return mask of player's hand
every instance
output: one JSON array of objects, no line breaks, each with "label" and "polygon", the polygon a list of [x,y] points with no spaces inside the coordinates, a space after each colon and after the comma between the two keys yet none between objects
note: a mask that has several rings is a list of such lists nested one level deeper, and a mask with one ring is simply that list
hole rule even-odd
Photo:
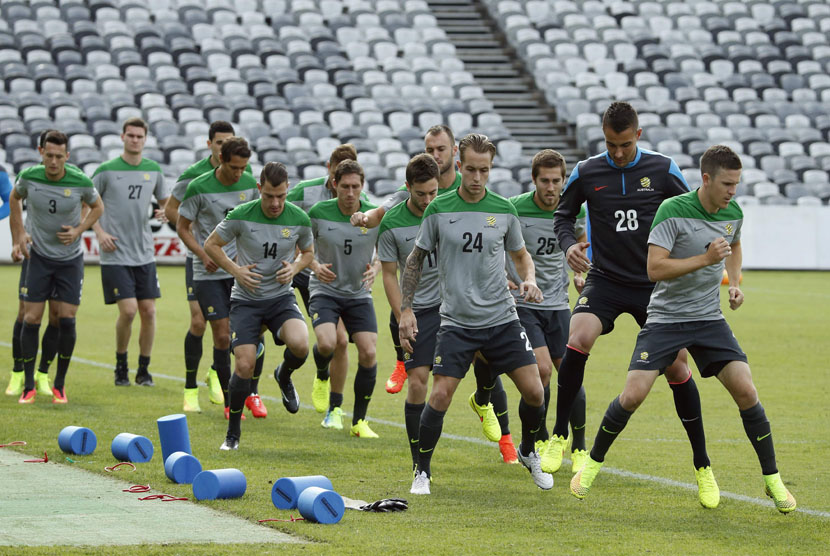
[{"label": "player's hand", "polygon": [[336,279],[336,275],[331,269],[332,265],[330,262],[325,264],[318,264],[316,268],[315,273],[318,279],[322,282],[326,283],[330,283]]},{"label": "player's hand", "polygon": [[367,227],[369,219],[367,215],[363,212],[357,211],[351,215],[350,220],[351,225],[355,227]]},{"label": "player's hand", "polygon": [[525,301],[531,303],[540,303],[543,299],[543,294],[535,282],[523,281],[519,286],[519,295],[522,296]]},{"label": "player's hand", "polygon": [[741,290],[738,286],[730,286],[728,290],[729,294],[729,304],[731,310],[737,310],[742,304],[744,300],[744,295]]},{"label": "player's hand", "polygon": [[12,258],[13,262],[20,262],[25,258],[29,257],[27,241],[26,243],[25,239],[19,243],[14,244],[12,248]]},{"label": "player's hand", "polygon": [[276,274],[276,281],[281,284],[289,284],[292,280],[294,276],[293,265],[285,260],[281,261],[282,266]]},{"label": "player's hand", "polygon": [[200,257],[205,268],[208,273],[212,273],[217,271],[219,267],[206,253],[204,257]]},{"label": "player's hand", "polygon": [[62,225],[61,227],[63,231],[57,233],[56,235],[63,245],[70,245],[76,241],[80,235],[80,232],[78,228],[67,225]]},{"label": "player's hand", "polygon": [[367,263],[366,268],[363,274],[362,282],[364,290],[371,291],[372,287],[377,274],[376,269],[372,264]]},{"label": "player's hand", "polygon": [[580,242],[569,247],[566,256],[567,263],[574,271],[580,273],[590,271],[592,264],[590,260],[587,256],[587,250],[590,246],[590,242]]},{"label": "player's hand", "polygon": [[584,288],[585,284],[585,278],[580,274],[575,274],[573,278],[573,283],[577,293],[581,294]]},{"label": "player's hand", "polygon": [[401,347],[408,353],[413,353],[414,351],[412,344],[415,342],[418,332],[417,325],[417,320],[412,309],[406,309],[401,312],[399,324],[399,339]]},{"label": "player's hand", "polygon": [[250,291],[254,291],[258,289],[261,281],[262,275],[253,271],[257,264],[250,264],[248,265],[238,267],[234,277],[241,286]]},{"label": "player's hand", "polygon": [[715,264],[732,254],[731,246],[724,237],[718,237],[707,246],[707,257],[710,262],[709,264]]},{"label": "player's hand", "polygon": [[508,279],[507,282],[508,290],[516,290],[519,288],[518,287],[512,280]]},{"label": "player's hand", "polygon": [[107,252],[113,252],[117,250],[117,246],[115,242],[118,241],[118,238],[110,234],[105,231],[101,230],[101,232],[96,234],[98,241],[100,247],[102,251]]},{"label": "player's hand", "polygon": [[154,211],[154,216],[159,222],[163,223],[167,223],[168,221],[164,209],[159,208]]}]

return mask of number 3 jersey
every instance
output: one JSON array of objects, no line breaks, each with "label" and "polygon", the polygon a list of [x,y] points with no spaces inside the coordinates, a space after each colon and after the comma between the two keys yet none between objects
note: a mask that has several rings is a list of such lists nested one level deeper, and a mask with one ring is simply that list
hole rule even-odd
[{"label": "number 3 jersey", "polygon": [[295,256],[295,248],[308,249],[313,242],[309,217],[302,209],[286,202],[282,212],[277,218],[269,218],[263,212],[260,199],[242,204],[232,210],[228,215],[216,228],[217,235],[225,242],[235,242],[237,257],[236,263],[240,266],[256,264],[253,271],[261,275],[259,288],[253,291],[247,290],[235,282],[231,295],[231,299],[256,300],[269,299],[292,293],[291,283],[283,284],[276,281],[276,273],[284,266],[282,262],[293,263]]},{"label": "number 3 jersey", "polygon": [[[309,281],[310,296],[323,295],[338,298],[359,299],[372,297],[371,292],[363,287],[363,275],[373,258],[378,234],[378,228],[353,227],[350,222],[350,215],[343,214],[337,204],[337,198],[316,203],[309,212],[315,244],[315,257],[322,264],[331,264],[330,270],[337,276],[331,283],[321,282],[313,272]],[[365,212],[376,207],[367,201],[361,200],[358,211]]]},{"label": "number 3 jersey", "polygon": [[504,266],[506,251],[519,251],[524,245],[520,225],[515,207],[506,199],[488,190],[478,203],[468,203],[461,198],[457,191],[435,198],[427,208],[415,244],[430,253],[437,248],[440,290],[442,300],[441,309],[442,324],[474,329],[493,327],[518,319],[514,300],[508,289]]},{"label": "number 3 jersey", "polygon": [[554,220],[554,228],[561,249],[565,253],[576,241],[574,222],[583,203],[587,202],[587,231],[592,253],[593,272],[627,286],[648,286],[652,284],[647,275],[647,246],[650,227],[659,206],[665,199],[688,192],[689,188],[677,165],[671,158],[658,153],[637,148],[636,158],[622,169],[614,164],[607,151],[578,163],[566,183]]},{"label": "number 3 jersey", "polygon": [[[216,171],[212,170],[194,179],[188,184],[185,195],[179,208],[179,214],[196,224],[192,228],[196,241],[202,246],[209,235],[236,206],[260,197],[255,178],[251,174],[243,173],[239,181],[229,186],[224,185],[214,176]],[[207,272],[200,257],[193,257],[193,280],[218,280],[232,277],[221,268],[212,273]],[[230,259],[234,259],[236,252],[235,242],[230,242],[222,248]]]},{"label": "number 3 jersey", "polygon": [[149,220],[150,216],[149,209],[153,195],[159,200],[167,197],[163,173],[158,163],[145,159],[135,166],[129,164],[119,156],[100,165],[93,175],[92,180],[104,203],[104,212],[100,219],[100,224],[104,231],[116,237],[116,250],[112,252],[100,251],[100,264],[109,265],[140,266],[154,262],[154,244]]}]

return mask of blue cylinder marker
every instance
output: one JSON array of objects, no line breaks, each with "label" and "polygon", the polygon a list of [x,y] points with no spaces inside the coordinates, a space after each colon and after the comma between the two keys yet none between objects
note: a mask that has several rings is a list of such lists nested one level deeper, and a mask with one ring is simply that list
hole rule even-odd
[{"label": "blue cylinder marker", "polygon": [[111,450],[114,457],[121,461],[127,461],[135,463],[145,463],[150,461],[153,455],[154,449],[150,440],[145,437],[125,432],[118,435],[112,440]]},{"label": "blue cylinder marker", "polygon": [[218,499],[237,498],[243,496],[247,487],[246,479],[243,473],[237,469],[230,468],[228,469],[223,469],[203,471],[197,475],[193,480],[193,495],[198,500],[211,500]]},{"label": "blue cylinder marker", "polygon": [[58,441],[60,449],[64,452],[80,455],[87,455],[92,454],[97,446],[97,439],[94,433],[89,428],[74,426],[67,426],[59,432]]},{"label": "blue cylinder marker", "polygon": [[161,448],[163,462],[166,462],[168,457],[175,452],[184,452],[188,454],[192,453],[186,416],[183,414],[171,414],[157,419],[157,423]]},{"label": "blue cylinder marker", "polygon": [[342,497],[336,492],[318,487],[308,487],[300,495],[298,501],[298,508],[301,514],[305,519],[319,523],[326,524],[331,524],[339,522],[343,516],[345,507]]},{"label": "blue cylinder marker", "polygon": [[199,461],[193,456],[184,452],[179,451],[172,454],[165,460],[164,467],[166,476],[171,480],[179,484],[188,484],[192,483],[195,477],[202,471],[202,467]]},{"label": "blue cylinder marker", "polygon": [[274,506],[279,509],[293,509],[297,508],[298,500],[300,495],[306,488],[313,487],[318,487],[329,490],[333,490],[332,482],[326,477],[321,475],[315,475],[313,476],[287,477],[279,479],[273,484],[271,498]]}]

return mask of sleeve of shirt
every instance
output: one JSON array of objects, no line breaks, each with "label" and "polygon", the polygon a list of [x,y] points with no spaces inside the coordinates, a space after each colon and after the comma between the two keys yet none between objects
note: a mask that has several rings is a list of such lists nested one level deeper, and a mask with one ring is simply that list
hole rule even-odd
[{"label": "sleeve of shirt", "polygon": [[154,190],[154,195],[157,200],[161,200],[167,198],[169,195],[168,189],[166,185],[164,177],[163,172],[158,172],[157,177],[156,184]]},{"label": "sleeve of shirt", "polygon": [[177,201],[181,202],[185,195],[186,190],[189,180],[180,180],[175,183],[171,191],[171,196],[177,200]]},{"label": "sleeve of shirt", "polygon": [[240,220],[231,220],[226,218],[217,225],[215,231],[222,240],[227,243],[236,238],[238,234]]},{"label": "sleeve of shirt", "polygon": [[554,215],[554,231],[557,237],[558,243],[563,252],[567,252],[568,249],[577,242],[575,232],[575,221],[585,199],[581,184],[580,176],[580,167],[582,163],[580,161],[571,174],[567,183],[563,190],[559,205]]},{"label": "sleeve of shirt", "polygon": [[14,188],[20,198],[26,198],[28,194],[28,188],[29,184],[27,180],[23,178],[18,175]]},{"label": "sleeve of shirt", "polygon": [[387,212],[401,202],[405,201],[409,198],[409,193],[406,189],[402,191],[397,191],[388,197],[381,205],[383,209]]},{"label": "sleeve of shirt", "polygon": [[179,208],[179,214],[192,222],[195,221],[199,208],[199,201],[200,195],[194,195],[182,201],[182,202]]},{"label": "sleeve of shirt", "polygon": [[[423,220],[418,232],[415,242],[416,246],[429,252],[433,251],[437,245],[439,220],[440,216],[438,214],[430,212]],[[429,206],[427,210],[429,213]]]},{"label": "sleeve of shirt", "polygon": [[100,195],[104,196],[103,195],[105,191],[107,183],[105,176],[106,172],[97,172],[92,178],[93,185]]},{"label": "sleeve of shirt", "polygon": [[378,238],[377,250],[379,259],[383,262],[398,262],[397,251],[397,245],[394,238],[394,234],[391,229],[385,229],[380,234]]},{"label": "sleeve of shirt", "polygon": [[673,159],[671,159],[668,172],[667,181],[667,197],[679,195],[690,191],[689,185],[678,166]]},{"label": "sleeve of shirt", "polygon": [[312,218],[310,219],[311,223],[311,227],[313,239],[317,239],[318,238],[319,226],[318,222],[316,218]]},{"label": "sleeve of shirt", "polygon": [[313,245],[312,229],[310,225],[299,226],[297,245],[302,250],[307,249]]},{"label": "sleeve of shirt", "polygon": [[85,187],[81,196],[83,202],[87,204],[87,205],[91,205],[99,199],[99,193],[95,187]]},{"label": "sleeve of shirt", "polygon": [[742,225],[742,221],[739,221],[736,226],[736,230],[734,234],[732,242],[733,244],[739,242],[741,238]]},{"label": "sleeve of shirt", "polygon": [[649,234],[648,243],[661,247],[671,252],[678,232],[677,228],[676,219],[670,218],[666,218],[654,227]]},{"label": "sleeve of shirt", "polygon": [[514,215],[510,215],[508,219],[508,228],[505,235],[505,250],[512,252],[518,251],[524,247],[525,243],[521,231],[521,226],[518,218]]}]

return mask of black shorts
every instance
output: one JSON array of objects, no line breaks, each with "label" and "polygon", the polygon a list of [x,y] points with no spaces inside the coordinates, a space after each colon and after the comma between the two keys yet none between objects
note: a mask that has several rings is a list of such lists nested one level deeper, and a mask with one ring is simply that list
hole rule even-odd
[{"label": "black shorts", "polygon": [[703,377],[716,376],[727,363],[734,361],[747,362],[747,357],[740,347],[727,322],[722,319],[713,321],[701,321],[674,323],[651,323],[644,326],[639,332],[629,368],[631,370],[663,370],[673,362],[681,349],[687,348]]},{"label": "black shorts", "polygon": [[309,287],[310,274],[300,273],[295,275],[292,281],[292,287],[296,288],[299,292],[307,313],[310,314]]},{"label": "black shorts", "polygon": [[477,351],[488,361],[495,375],[506,373],[527,365],[536,364],[535,354],[525,332],[518,319],[500,325],[482,329],[467,329],[455,326],[441,326],[438,332],[433,365],[433,374],[448,376],[460,379],[465,376]]},{"label": "black shorts", "polygon": [[231,292],[234,282],[234,278],[228,278],[216,280],[194,280],[194,292],[203,314],[206,320],[210,321],[228,318],[230,314],[230,298]]},{"label": "black shorts", "polygon": [[405,353],[404,358],[407,371],[414,368],[426,366],[431,368],[434,360],[436,343],[441,320],[439,309],[441,305],[439,305],[429,308],[418,309],[414,311],[417,320],[418,332],[416,340],[412,344],[414,349],[413,353]]},{"label": "black shorts", "polygon": [[614,322],[621,313],[628,313],[632,315],[640,327],[644,326],[647,318],[647,308],[653,288],[653,286],[625,286],[594,273],[589,273],[583,291],[579,296],[572,313],[592,313],[600,319],[602,326],[602,334],[610,333],[614,328]]},{"label": "black shorts", "polygon": [[230,314],[231,344],[233,348],[242,345],[250,344],[255,345],[259,343],[263,325],[271,331],[275,344],[280,345],[285,344],[278,336],[279,331],[285,322],[290,319],[298,319],[305,323],[293,293],[275,298],[256,301],[236,299],[231,299]]},{"label": "black shorts", "polygon": [[569,330],[570,311],[566,309],[556,310],[538,310],[519,306],[517,312],[521,323],[533,348],[547,347],[552,360],[560,359],[564,356]]},{"label": "black shorts", "polygon": [[186,290],[187,298],[188,302],[193,301],[197,301],[194,289],[193,282],[193,257],[187,257],[185,263],[185,276]]},{"label": "black shorts", "polygon": [[123,299],[136,298],[137,300],[154,299],[161,297],[155,262],[139,266],[107,265],[101,265],[101,271],[102,285],[105,304],[112,304]]},{"label": "black shorts", "polygon": [[357,332],[368,332],[377,333],[377,324],[372,299],[340,299],[322,295],[316,295],[310,299],[309,311],[311,315],[313,328],[324,323],[332,323],[337,325],[339,319],[342,319],[350,338]]},{"label": "black shorts", "polygon": [[43,302],[53,299],[73,305],[79,305],[81,300],[84,272],[83,253],[70,260],[60,261],[44,257],[36,253],[34,249],[30,249],[30,256],[26,271],[25,284],[22,289],[24,302]]}]

